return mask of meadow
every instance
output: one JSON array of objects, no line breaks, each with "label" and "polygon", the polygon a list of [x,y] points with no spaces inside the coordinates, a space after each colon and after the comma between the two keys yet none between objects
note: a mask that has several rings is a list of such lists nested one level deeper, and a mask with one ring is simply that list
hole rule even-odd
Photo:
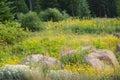
[{"label": "meadow", "polygon": [[[84,55],[91,53],[89,51],[85,52],[81,50],[86,46],[91,46],[95,47],[99,49],[105,49],[113,51],[117,58],[120,63],[120,52],[116,52],[116,45],[120,43],[120,39],[119,37],[114,35],[115,34],[120,34],[120,19],[118,18],[98,18],[82,19],[82,20],[75,18],[70,18],[65,20],[56,22],[50,21],[41,23],[44,25],[45,29],[39,32],[40,31],[36,32],[25,31],[21,28],[19,28],[20,24],[16,22],[8,22],[4,24],[0,22],[0,39],[1,37],[0,44],[0,65],[1,67],[7,64],[19,64],[23,58],[24,59],[27,56],[33,54],[40,54],[44,53],[45,56],[55,57],[57,59],[65,66],[58,65],[51,69],[48,69],[49,72],[44,72],[43,70],[38,72],[31,72],[25,73],[32,75],[32,78],[27,79],[29,80],[42,80],[40,79],[47,80],[119,80],[120,78],[120,72],[119,70],[115,71],[113,68],[109,69],[106,69],[102,72],[96,72],[90,65],[86,63],[84,59]],[[66,51],[70,49],[73,50],[78,50],[78,52],[67,57],[67,55],[63,55],[65,54],[60,51]],[[14,33],[10,31],[14,29]],[[37,75],[41,75],[43,77],[41,77]],[[2,80],[1,77],[0,80]],[[42,69],[44,68],[43,66]],[[47,75],[42,75],[45,74]]]}]

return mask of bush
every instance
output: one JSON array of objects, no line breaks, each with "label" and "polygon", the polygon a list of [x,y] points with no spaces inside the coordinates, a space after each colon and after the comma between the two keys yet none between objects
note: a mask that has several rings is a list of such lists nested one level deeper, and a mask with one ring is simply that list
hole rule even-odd
[{"label": "bush", "polygon": [[0,69],[0,80],[33,80],[32,77],[31,72],[28,67],[29,66],[21,65],[7,65],[3,67]]},{"label": "bush", "polygon": [[45,52],[49,54],[51,56],[55,57],[59,55],[60,47],[61,44],[64,44],[64,40],[57,39],[51,40],[49,39],[51,38],[46,37],[44,38],[43,38],[39,40],[40,39],[34,39],[36,38],[29,39],[19,43],[17,46],[15,46],[13,50],[18,53],[33,54],[39,54]]},{"label": "bush", "polygon": [[27,28],[31,31],[40,31],[44,29],[43,25],[42,25],[38,16],[36,12],[30,12],[26,14],[22,14],[22,13],[18,15],[18,19],[22,25],[22,27],[26,29]]},{"label": "bush", "polygon": [[[20,24],[18,24],[18,23],[14,22],[14,24],[16,24],[16,25],[13,25],[13,21],[11,25],[8,21],[9,25],[7,23],[5,24],[0,23],[0,44],[15,44],[16,42],[22,41],[24,38],[26,38],[28,35],[27,32],[23,31],[23,29],[22,28],[20,28]],[[14,26],[16,26],[15,28]],[[13,25],[13,26],[12,26]]]},{"label": "bush", "polygon": [[41,45],[39,40],[35,39],[32,39],[28,40],[21,42],[16,46],[13,48],[13,51],[17,53],[22,53],[25,54],[23,53],[28,54],[38,54],[43,52],[43,48],[42,45]]},{"label": "bush", "polygon": [[120,52],[116,52],[115,55],[119,63],[120,63]]},{"label": "bush", "polygon": [[120,26],[117,26],[115,30],[115,32],[120,32]]},{"label": "bush", "polygon": [[79,3],[77,13],[80,18],[87,17],[91,16],[90,15],[89,4],[88,6],[87,0],[80,0]]},{"label": "bush", "polygon": [[66,54],[61,56],[61,63],[64,64],[71,64],[69,65],[80,63],[85,63],[84,58],[83,60],[84,57],[82,53],[69,53],[71,54]]},{"label": "bush", "polygon": [[62,14],[58,9],[54,8],[49,8],[44,11],[40,12],[39,16],[42,21],[50,21],[51,20],[55,22],[56,21],[60,21],[64,19],[69,17],[69,16],[66,12],[62,12]]}]

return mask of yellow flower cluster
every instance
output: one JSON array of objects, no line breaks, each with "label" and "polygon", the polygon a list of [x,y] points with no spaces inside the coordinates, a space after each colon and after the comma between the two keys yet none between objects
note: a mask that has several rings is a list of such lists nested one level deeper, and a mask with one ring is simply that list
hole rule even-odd
[{"label": "yellow flower cluster", "polygon": [[5,59],[0,62],[0,66],[2,66],[8,64],[18,64],[19,60],[20,59],[16,56],[11,56],[10,58],[10,56],[6,59]]},{"label": "yellow flower cluster", "polygon": [[114,69],[112,67],[110,68],[104,68],[104,70],[102,71],[95,71],[95,69],[94,69],[90,66],[85,64],[79,65],[73,64],[75,65],[65,65],[64,70],[75,72],[80,73],[78,74],[83,74],[83,73],[90,76],[97,76],[98,77],[103,76],[107,76],[113,73],[114,73]]},{"label": "yellow flower cluster", "polygon": [[104,27],[109,26],[120,25],[120,20],[115,18],[111,19],[107,18],[104,18],[100,19],[102,18],[97,18],[86,20],[82,20],[69,18],[69,19],[63,21],[55,22],[50,21],[46,23],[48,25],[46,25],[48,29],[56,28],[60,28],[66,26],[72,25],[75,24],[73,25],[87,26],[92,26],[96,28],[97,27]]}]

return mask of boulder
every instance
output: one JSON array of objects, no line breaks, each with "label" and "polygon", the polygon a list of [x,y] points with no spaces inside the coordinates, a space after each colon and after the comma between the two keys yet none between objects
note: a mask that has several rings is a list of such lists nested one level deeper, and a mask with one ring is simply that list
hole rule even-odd
[{"label": "boulder", "polygon": [[117,44],[116,47],[116,52],[120,52],[120,44]]},{"label": "boulder", "polygon": [[120,33],[115,33],[112,35],[118,38],[120,38]]},{"label": "boulder", "polygon": [[113,52],[109,50],[96,49],[95,51],[95,48],[92,52],[86,55],[84,56],[86,57],[84,57],[87,63],[91,65],[94,69],[101,71],[107,66],[113,65],[111,66],[115,69],[117,69],[119,65],[119,64]]},{"label": "boulder", "polygon": [[46,64],[50,66],[52,66],[58,62],[58,60],[57,59],[52,57],[46,56],[39,54],[33,54],[28,56],[19,63],[21,64],[25,64],[26,65],[39,63],[37,64]]}]

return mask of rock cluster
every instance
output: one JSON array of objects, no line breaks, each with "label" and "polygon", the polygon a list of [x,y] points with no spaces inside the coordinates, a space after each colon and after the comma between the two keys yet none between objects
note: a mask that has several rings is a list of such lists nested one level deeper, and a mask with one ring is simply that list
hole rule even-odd
[{"label": "rock cluster", "polygon": [[91,65],[91,66],[97,70],[103,71],[102,70],[107,66],[113,65],[111,66],[115,69],[118,68],[119,64],[113,52],[109,50],[95,49],[90,53],[88,54],[84,57],[87,63]]},{"label": "rock cluster", "polygon": [[46,56],[39,54],[33,54],[28,56],[19,63],[22,64],[27,65],[37,63],[35,62],[42,64],[46,64],[50,66],[52,66],[58,62],[58,60],[57,59],[52,57]]}]

